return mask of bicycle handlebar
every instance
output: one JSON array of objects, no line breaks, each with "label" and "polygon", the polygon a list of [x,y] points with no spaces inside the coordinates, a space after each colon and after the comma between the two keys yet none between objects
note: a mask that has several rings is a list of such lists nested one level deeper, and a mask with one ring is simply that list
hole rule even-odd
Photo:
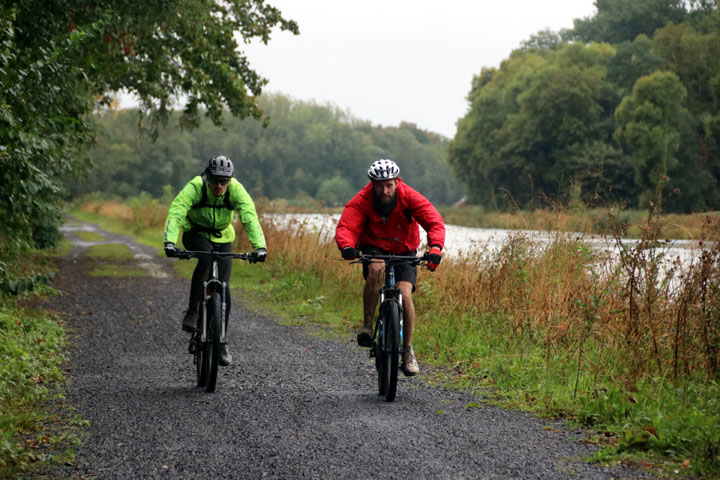
[{"label": "bicycle handlebar", "polygon": [[427,261],[427,253],[421,256],[398,255],[370,254],[361,254],[357,260],[349,262],[352,264],[359,263],[369,264],[370,263],[381,263],[396,265],[425,265],[421,262]]},{"label": "bicycle handlebar", "polygon": [[199,251],[179,250],[175,256],[175,257],[182,260],[186,260],[192,258],[196,258],[204,256],[221,257],[231,257],[237,259],[248,260],[252,259],[252,253],[217,252],[215,251]]}]

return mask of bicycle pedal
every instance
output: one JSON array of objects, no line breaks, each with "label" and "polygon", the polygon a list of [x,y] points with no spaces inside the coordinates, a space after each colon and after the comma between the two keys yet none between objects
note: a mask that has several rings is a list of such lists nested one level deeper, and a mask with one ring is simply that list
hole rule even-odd
[{"label": "bicycle pedal", "polygon": [[191,341],[188,346],[188,353],[191,354],[195,354],[197,351],[197,346],[195,341]]},{"label": "bicycle pedal", "polygon": [[369,351],[369,358],[375,358],[376,356],[376,352],[375,345],[372,345]]}]

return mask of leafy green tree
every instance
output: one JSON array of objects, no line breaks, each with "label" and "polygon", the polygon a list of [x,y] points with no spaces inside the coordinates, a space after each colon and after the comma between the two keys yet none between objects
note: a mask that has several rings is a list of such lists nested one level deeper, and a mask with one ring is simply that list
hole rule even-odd
[{"label": "leafy green tree", "polygon": [[[467,184],[472,200],[491,206],[502,206],[504,197],[509,195],[517,205],[530,205],[541,192],[555,199],[569,195],[571,186],[581,179],[587,182],[616,177],[612,170],[616,153],[610,149],[600,149],[603,155],[594,154],[591,146],[604,141],[613,131],[612,110],[617,97],[606,77],[606,64],[616,51],[607,44],[584,45],[577,43],[538,55],[535,51],[518,51],[501,64],[500,70],[476,81],[470,94],[471,110],[458,124],[458,134],[450,144],[449,157],[456,174]],[[597,185],[583,185],[582,189],[592,193]]]},{"label": "leafy green tree", "polygon": [[635,41],[625,41],[616,45],[616,55],[609,59],[607,66],[608,79],[616,85],[621,98],[630,94],[635,83],[639,78],[648,75],[661,68],[664,62],[663,58],[653,51],[653,41],[644,34],[636,36]]},{"label": "leafy green tree", "polygon": [[598,193],[605,201],[625,200],[634,206],[645,204],[660,175],[669,175],[668,188],[672,193],[663,206],[671,211],[691,211],[720,208],[720,113],[720,4],[715,0],[637,0],[597,0],[597,14],[575,22],[575,29],[559,33],[543,30],[523,43],[496,69],[484,69],[473,80],[468,99],[470,107],[448,149],[449,159],[456,174],[466,184],[469,200],[489,207],[533,206],[541,192],[555,200],[592,201]]},{"label": "leafy green tree", "polygon": [[316,198],[327,206],[335,207],[340,206],[347,202],[356,193],[352,188],[348,180],[337,175],[332,178],[324,180],[319,185]]},{"label": "leafy green tree", "polygon": [[[137,132],[135,111],[103,112],[97,115],[99,131],[94,148],[90,152],[93,168],[87,179],[72,183],[72,195],[101,191],[122,196],[132,196],[144,191],[158,197],[166,183],[175,191],[182,187],[191,177],[200,173],[207,158],[219,153],[229,156],[235,164],[236,176],[253,195],[271,198],[302,199],[310,196],[330,204],[342,204],[368,181],[366,171],[372,161],[386,157],[394,159],[401,165],[403,178],[433,201],[443,205],[456,202],[463,194],[462,186],[454,176],[444,157],[447,140],[439,135],[419,129],[415,125],[406,123],[396,127],[373,127],[368,123],[354,118],[334,105],[297,101],[281,94],[261,95],[257,104],[273,119],[267,127],[251,119],[225,118],[225,129],[203,120],[198,128],[190,131],[178,129],[173,122],[160,130],[158,138],[154,143]],[[347,198],[339,198],[342,191]]]},{"label": "leafy green tree", "polygon": [[669,22],[680,23],[688,17],[682,0],[595,0],[597,11],[594,16],[583,19],[574,19],[574,27],[569,33],[569,37],[587,42],[604,42],[615,44],[634,40],[637,36],[643,34],[651,38],[657,29],[666,26]]},{"label": "leafy green tree", "polygon": [[645,207],[653,196],[661,177],[665,176],[678,165],[677,155],[680,145],[680,127],[687,113],[682,103],[686,95],[686,90],[676,75],[671,72],[656,72],[637,81],[630,96],[624,98],[618,107],[615,114],[618,126],[615,137],[631,156],[635,173],[635,181],[643,190],[640,196],[640,204]]},{"label": "leafy green tree", "polygon": [[56,223],[59,217],[57,206],[62,199],[65,179],[82,173],[88,167],[86,147],[93,136],[93,126],[88,116],[96,107],[108,103],[107,91],[126,89],[139,95],[144,113],[151,115],[150,130],[155,131],[168,118],[173,99],[186,95],[188,103],[179,121],[185,126],[197,125],[201,111],[218,124],[225,108],[234,116],[260,118],[262,113],[255,100],[265,82],[250,66],[238,47],[237,38],[247,41],[255,37],[266,43],[274,26],[297,33],[297,24],[283,18],[279,11],[260,0],[235,0],[224,2],[208,2],[200,0],[172,0],[164,2],[128,2],[117,0],[98,2],[83,0],[37,2],[29,0],[11,0],[0,3],[0,163],[0,249],[27,247],[31,241],[31,226],[39,221]]}]

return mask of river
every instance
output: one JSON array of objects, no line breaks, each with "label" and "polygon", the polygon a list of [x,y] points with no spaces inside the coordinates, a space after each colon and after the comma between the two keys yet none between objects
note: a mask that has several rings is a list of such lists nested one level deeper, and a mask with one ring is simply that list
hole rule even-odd
[{"label": "river", "polygon": [[[446,225],[446,240],[443,254],[449,257],[471,256],[478,254],[491,254],[503,246],[512,235],[522,235],[532,240],[540,246],[544,245],[556,238],[554,232],[525,230],[514,230],[479,228],[465,227],[453,225]],[[335,227],[339,219],[340,214],[268,214],[272,222],[278,226],[295,225],[314,230],[325,239],[332,239]],[[672,262],[678,257],[683,265],[689,265],[692,259],[697,257],[700,248],[697,242],[688,240],[671,240],[663,245],[665,263]],[[607,253],[616,258],[618,254],[618,246],[612,237],[593,235],[568,233],[567,235],[576,236],[597,250]],[[628,247],[632,247],[640,241],[636,239],[622,239],[623,244]],[[426,236],[421,226],[421,237],[424,243]]]}]

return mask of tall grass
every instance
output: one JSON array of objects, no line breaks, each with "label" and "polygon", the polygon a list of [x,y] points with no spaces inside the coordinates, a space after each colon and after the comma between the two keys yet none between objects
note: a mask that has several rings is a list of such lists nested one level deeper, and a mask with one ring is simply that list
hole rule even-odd
[{"label": "tall grass", "polygon": [[[640,241],[628,244],[620,241],[625,228],[618,215],[606,212],[608,228],[614,229],[618,256],[597,250],[566,220],[555,216],[548,240],[522,231],[510,236],[499,249],[480,248],[459,258],[446,258],[434,274],[421,271],[414,299],[418,316],[414,346],[421,362],[449,375],[447,379],[513,405],[571,418],[611,436],[613,452],[653,452],[665,460],[699,474],[720,474],[720,251],[717,219],[707,216],[698,235],[702,241],[693,260],[686,262],[668,256],[668,243],[660,239],[660,219],[657,209],[650,210],[641,229]],[[360,325],[362,284],[359,267],[342,262],[332,240],[332,231],[313,230],[308,225],[276,223],[271,215],[262,218],[270,256],[265,267],[275,280],[266,286],[266,292],[288,312],[348,331]],[[85,206],[134,225],[141,225],[131,208],[111,203]],[[245,235],[238,235],[237,250],[249,249]],[[152,218],[164,218],[165,206],[153,205],[163,213]],[[143,223],[151,216],[143,209]],[[155,221],[154,228],[162,228],[162,222]]]}]

